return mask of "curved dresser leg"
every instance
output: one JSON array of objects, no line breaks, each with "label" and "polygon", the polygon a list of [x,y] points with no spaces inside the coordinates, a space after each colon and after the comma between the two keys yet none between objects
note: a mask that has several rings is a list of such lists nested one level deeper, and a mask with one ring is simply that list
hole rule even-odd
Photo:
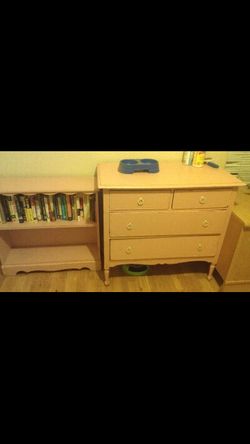
[{"label": "curved dresser leg", "polygon": [[213,264],[211,264],[210,267],[208,276],[208,280],[211,280],[213,275],[213,273],[215,269],[216,266]]},{"label": "curved dresser leg", "polygon": [[104,275],[105,279],[104,283],[107,287],[110,283],[109,274],[110,273],[109,269],[105,270],[104,271]]}]

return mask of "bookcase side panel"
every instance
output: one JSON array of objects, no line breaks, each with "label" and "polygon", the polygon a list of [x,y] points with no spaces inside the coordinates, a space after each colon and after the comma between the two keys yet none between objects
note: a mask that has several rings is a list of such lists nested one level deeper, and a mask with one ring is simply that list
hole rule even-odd
[{"label": "bookcase side panel", "polygon": [[11,245],[9,233],[4,232],[0,232],[0,261],[2,265],[5,261],[8,255],[11,248]]}]

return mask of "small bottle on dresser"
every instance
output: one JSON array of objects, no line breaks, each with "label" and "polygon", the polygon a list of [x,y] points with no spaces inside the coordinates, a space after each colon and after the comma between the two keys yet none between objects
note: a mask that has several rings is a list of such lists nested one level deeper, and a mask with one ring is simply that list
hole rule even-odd
[{"label": "small bottle on dresser", "polygon": [[184,151],[183,154],[182,163],[185,165],[191,166],[193,161],[194,151]]}]

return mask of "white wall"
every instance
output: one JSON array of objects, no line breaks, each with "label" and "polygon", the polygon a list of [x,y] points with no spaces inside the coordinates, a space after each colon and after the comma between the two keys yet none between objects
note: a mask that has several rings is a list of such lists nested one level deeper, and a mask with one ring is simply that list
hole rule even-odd
[{"label": "white wall", "polygon": [[94,174],[97,164],[103,162],[118,161],[125,158],[141,158],[145,157],[168,160],[176,160],[182,158],[182,152],[172,151],[164,152],[150,151],[146,152],[126,151],[82,151],[58,151],[54,152],[44,151],[25,151],[21,152],[10,151],[6,152],[2,151],[0,154],[0,175],[5,176],[40,176],[81,175],[83,174],[90,175]]},{"label": "white wall", "polygon": [[[103,162],[118,161],[125,158],[153,158],[159,160],[165,160],[169,161],[176,160],[181,160],[183,152],[179,151],[113,151],[50,151],[2,151],[0,154],[0,176],[53,176],[74,175],[76,176],[85,174],[90,175],[94,174],[97,164]],[[221,152],[209,152],[215,161],[219,163],[223,166],[224,164],[225,153]]]},{"label": "white wall", "polygon": [[207,159],[208,157],[212,159],[213,161],[219,165],[224,168],[225,166],[228,155],[228,151],[207,151],[206,155]]}]

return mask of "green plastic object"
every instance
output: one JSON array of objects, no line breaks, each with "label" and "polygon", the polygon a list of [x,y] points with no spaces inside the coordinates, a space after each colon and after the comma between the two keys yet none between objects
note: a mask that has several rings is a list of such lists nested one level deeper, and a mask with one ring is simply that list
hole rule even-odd
[{"label": "green plastic object", "polygon": [[123,265],[122,268],[124,273],[131,276],[142,276],[146,275],[149,269],[149,267],[144,265]]}]

